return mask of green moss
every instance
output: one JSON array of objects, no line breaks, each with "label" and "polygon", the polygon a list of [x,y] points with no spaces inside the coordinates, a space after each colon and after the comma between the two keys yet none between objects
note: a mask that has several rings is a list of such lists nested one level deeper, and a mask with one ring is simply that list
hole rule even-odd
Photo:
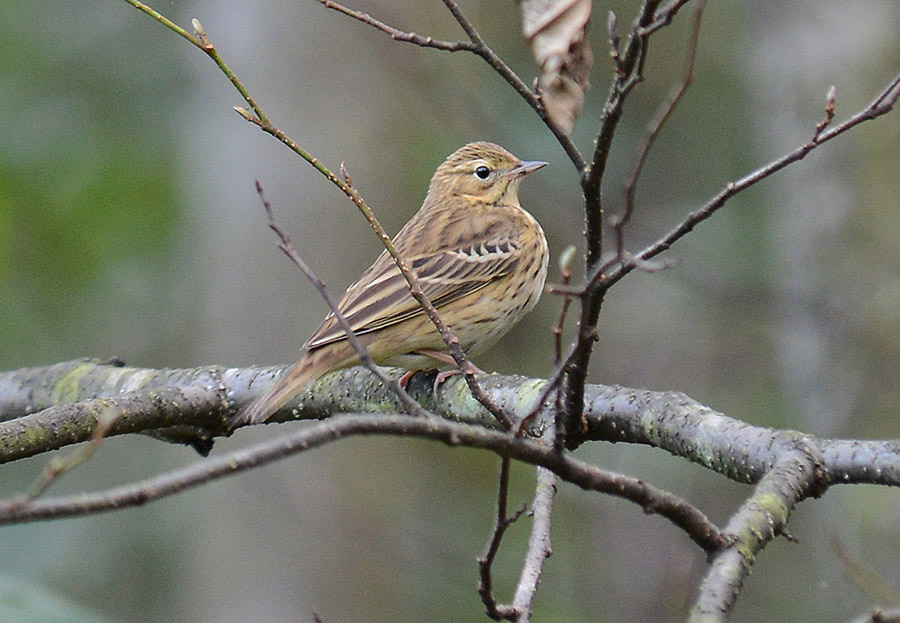
[{"label": "green moss", "polygon": [[53,393],[56,404],[65,404],[77,402],[81,399],[80,385],[82,378],[96,368],[94,364],[86,361],[84,364],[76,367],[58,380],[54,387]]}]

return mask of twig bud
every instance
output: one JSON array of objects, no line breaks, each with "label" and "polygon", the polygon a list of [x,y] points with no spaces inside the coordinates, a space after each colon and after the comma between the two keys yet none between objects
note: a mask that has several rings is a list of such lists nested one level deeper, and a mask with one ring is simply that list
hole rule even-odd
[{"label": "twig bud", "polygon": [[253,122],[256,120],[253,115],[249,109],[237,106],[232,109],[245,119],[245,120]]},{"label": "twig bud", "polygon": [[618,67],[619,52],[618,52],[620,40],[617,25],[617,15],[610,9],[607,16],[607,27],[608,41],[610,48],[610,55]]},{"label": "twig bud", "polygon": [[576,255],[577,250],[574,245],[569,245],[559,254],[558,263],[560,273],[566,283],[571,275],[571,267]]},{"label": "twig bud", "polygon": [[836,86],[832,85],[829,89],[826,96],[825,118],[817,124],[815,137],[818,138],[822,131],[830,125],[834,119],[836,106]]},{"label": "twig bud", "polygon": [[828,91],[826,99],[827,103],[827,108],[834,109],[836,97],[836,86],[832,84]]},{"label": "twig bud", "polygon": [[352,179],[348,171],[345,160],[340,163],[340,172],[343,179],[346,185],[351,188],[353,187]]}]

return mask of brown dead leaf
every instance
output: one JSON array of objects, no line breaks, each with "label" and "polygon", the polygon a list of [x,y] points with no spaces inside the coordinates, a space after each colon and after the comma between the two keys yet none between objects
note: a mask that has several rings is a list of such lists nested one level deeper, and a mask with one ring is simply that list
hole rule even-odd
[{"label": "brown dead leaf", "polygon": [[583,105],[584,94],[588,87],[588,78],[593,62],[593,56],[586,38],[586,34],[592,6],[591,0],[520,0],[520,6],[524,35],[541,70],[539,81],[541,99],[551,120],[567,134],[571,131]]}]

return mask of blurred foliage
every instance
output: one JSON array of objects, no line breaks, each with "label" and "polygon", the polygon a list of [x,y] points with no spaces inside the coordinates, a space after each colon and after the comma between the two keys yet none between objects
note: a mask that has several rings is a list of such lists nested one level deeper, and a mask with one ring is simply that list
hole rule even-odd
[{"label": "blurred foliage", "polygon": [[139,72],[123,55],[110,54],[111,49],[142,44],[116,28],[117,15],[97,6],[54,10],[36,3],[0,6],[0,55],[4,60],[0,73],[0,103],[5,111],[0,146],[0,278],[0,363],[6,367],[53,361],[93,352],[121,307],[150,305],[163,312],[169,258],[177,242],[182,216],[174,158],[176,138],[172,128],[161,123],[157,88],[178,92],[174,77],[162,67]]},{"label": "blurred foliage", "polygon": [[[174,366],[290,361],[326,307],[275,249],[252,186],[257,178],[305,259],[339,293],[380,249],[365,223],[328,183],[230,110],[241,101],[202,53],[119,1],[0,3],[0,365],[9,369],[82,356],[120,356],[133,365]],[[480,453],[391,438],[348,441],[139,509],[90,518],[5,528],[0,570],[119,621],[310,621],[314,610],[327,621],[481,621],[475,562],[491,530],[497,460]],[[740,196],[671,251],[681,265],[660,273],[631,275],[607,296],[591,378],[597,382],[682,391],[736,418],[830,435],[896,437],[900,355],[900,298],[898,117],[895,113],[823,147],[809,158]],[[311,2],[225,3],[190,0],[155,6],[185,26],[195,16],[274,121],[335,170],[346,160],[355,183],[389,229],[396,230],[418,206],[437,162],[469,139],[495,140],[521,156],[552,163],[524,185],[520,196],[546,228],[554,258],[567,244],[579,245],[583,219],[576,173],[534,115],[479,59],[404,45]],[[866,2],[866,11],[831,0],[818,3],[710,3],[705,14],[694,83],[653,150],[637,194],[638,208],[627,234],[632,251],[657,238],[727,183],[809,139],[831,84],[838,86],[838,119],[864,106],[900,66],[900,6],[891,0]],[[689,607],[705,560],[682,534],[629,504],[561,485],[554,525],[554,549],[538,594],[535,621],[678,621]],[[876,604],[850,580],[830,542],[899,586],[896,492],[849,486],[801,507],[790,527],[800,545],[778,541],[761,555],[732,620],[849,620]],[[617,133],[604,193],[611,214],[622,208],[622,187],[645,124],[683,70],[688,12],[651,42],[646,79],[634,92]],[[645,448],[599,445],[578,450],[581,457],[676,491],[724,523],[749,490],[683,461]],[[195,460],[189,450],[135,437],[108,441],[92,460],[54,488],[57,493],[111,486]],[[550,333],[560,302],[547,295],[536,311],[478,363],[484,368],[542,376],[552,369]],[[512,3],[471,0],[461,4],[487,41],[530,83],[536,73]],[[596,59],[583,114],[572,135],[582,150],[589,150],[612,68],[605,49],[605,10],[616,10],[623,33],[637,5],[624,1],[596,4],[590,36]],[[454,40],[463,36],[440,2],[363,0],[351,4],[403,29]],[[499,598],[512,594],[528,523],[513,527],[496,570]],[[25,489],[46,460],[41,458],[3,467],[6,495]],[[528,500],[534,471],[517,465],[511,505]],[[221,442],[215,451],[278,433],[266,427]]]},{"label": "blurred foliage", "polygon": [[4,575],[0,579],[0,622],[5,623],[103,623],[106,619],[96,613],[83,608],[40,587],[28,584],[18,579]]}]

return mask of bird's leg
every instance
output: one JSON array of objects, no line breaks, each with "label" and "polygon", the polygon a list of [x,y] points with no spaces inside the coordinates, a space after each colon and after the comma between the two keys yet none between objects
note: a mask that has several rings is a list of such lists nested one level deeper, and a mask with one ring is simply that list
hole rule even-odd
[{"label": "bird's leg", "polygon": [[404,389],[406,389],[407,384],[414,375],[422,370],[409,370],[403,374],[398,381],[399,385]]},{"label": "bird's leg", "polygon": [[428,349],[421,349],[416,352],[432,358],[455,366],[451,369],[439,371],[434,381],[433,390],[436,399],[437,397],[437,391],[440,385],[448,378],[460,373],[483,374],[484,372],[468,359],[466,361],[465,370],[460,369],[451,355],[447,352]]}]

